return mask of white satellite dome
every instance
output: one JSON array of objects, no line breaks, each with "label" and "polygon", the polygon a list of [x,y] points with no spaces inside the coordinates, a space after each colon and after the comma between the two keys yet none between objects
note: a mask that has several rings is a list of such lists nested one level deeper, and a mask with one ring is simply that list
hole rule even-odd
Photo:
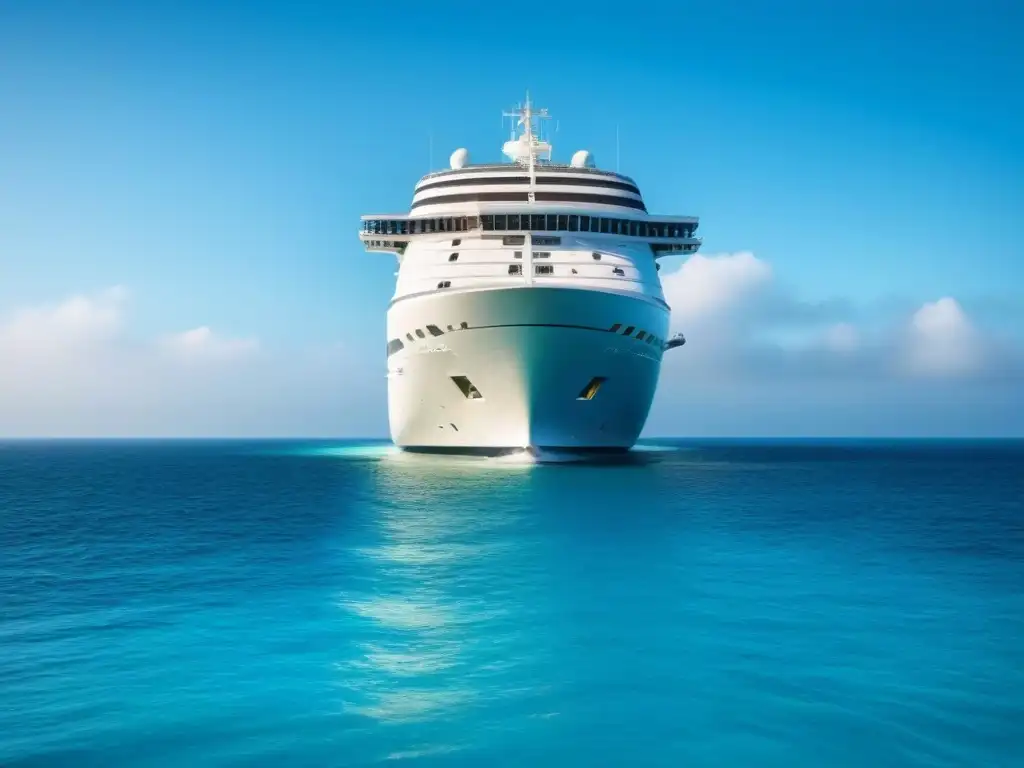
[{"label": "white satellite dome", "polygon": [[588,150],[579,150],[573,154],[570,163],[572,167],[581,168],[585,167],[590,168],[596,167],[593,156]]},{"label": "white satellite dome", "polygon": [[460,169],[466,166],[469,162],[469,151],[465,148],[458,148],[450,155],[450,167],[453,169]]}]

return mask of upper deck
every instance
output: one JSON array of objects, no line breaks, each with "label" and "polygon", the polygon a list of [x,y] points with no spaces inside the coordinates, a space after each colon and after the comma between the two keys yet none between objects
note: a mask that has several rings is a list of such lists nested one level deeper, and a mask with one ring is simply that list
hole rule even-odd
[{"label": "upper deck", "polygon": [[535,136],[532,120],[547,116],[545,111],[535,112],[527,101],[526,106],[512,114],[523,128],[523,134],[506,142],[503,150],[512,163],[470,165],[468,151],[459,148],[451,157],[451,168],[428,173],[416,183],[409,213],[386,216],[364,215],[360,236],[368,250],[402,253],[413,239],[427,239],[452,233],[585,232],[598,237],[605,236],[646,240],[656,255],[670,251],[695,252],[701,243],[694,235],[699,220],[692,216],[652,216],[648,212],[637,183],[627,175],[596,168],[588,151],[577,152],[569,164],[550,162],[551,145]]},{"label": "upper deck", "polygon": [[468,166],[442,175],[431,174],[420,181],[415,189],[410,210],[431,213],[443,210],[475,209],[486,210],[490,206],[504,206],[511,203],[532,206],[569,205],[578,208],[601,210],[622,209],[647,213],[640,190],[632,180],[609,173],[595,173],[592,169],[542,165],[537,166],[531,175],[518,165],[498,166]]}]

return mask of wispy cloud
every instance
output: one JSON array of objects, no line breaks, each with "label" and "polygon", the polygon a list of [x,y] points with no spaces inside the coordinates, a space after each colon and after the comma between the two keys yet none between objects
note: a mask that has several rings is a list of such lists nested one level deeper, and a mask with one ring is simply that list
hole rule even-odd
[{"label": "wispy cloud", "polygon": [[211,361],[235,360],[260,352],[260,345],[257,338],[231,338],[216,334],[207,326],[201,326],[196,328],[165,337],[162,341],[162,349],[187,361]]},{"label": "wispy cloud", "polygon": [[383,396],[369,385],[378,379],[345,375],[349,366],[340,348],[267,349],[254,337],[234,337],[203,326],[151,338],[140,338],[132,327],[128,290],[118,287],[90,295],[76,295],[58,303],[20,308],[0,319],[0,436],[179,435],[335,435],[345,433],[382,434],[387,430]]},{"label": "wispy cloud", "polygon": [[[945,296],[921,303],[911,311],[887,311],[833,298],[816,301],[797,296],[778,281],[769,265],[749,252],[694,256],[663,278],[666,297],[672,307],[672,326],[687,335],[687,345],[666,355],[658,398],[649,423],[649,432],[685,431],[688,420],[696,432],[761,432],[767,423],[773,432],[909,431],[970,432],[971,412],[978,412],[977,429],[988,432],[999,426],[996,410],[1004,410],[1003,429],[1024,433],[1024,417],[1013,414],[1014,403],[1024,406],[1024,347],[1019,339],[1005,339],[976,325],[955,297]],[[890,420],[881,425],[872,410]]]},{"label": "wispy cloud", "polygon": [[[959,434],[1024,433],[1024,355],[1020,339],[999,337],[950,296],[933,298],[908,307],[858,306],[841,298],[805,299],[786,287],[767,263],[749,252],[696,256],[664,273],[665,294],[673,308],[673,328],[685,332],[689,343],[666,354],[658,394],[648,424],[647,434]],[[225,333],[203,324],[146,338],[138,333],[131,311],[138,299],[121,286],[48,304],[22,307],[0,317],[0,436],[45,435],[386,435],[386,384],[380,374],[384,360],[358,359],[341,344],[272,348],[254,336]]]}]

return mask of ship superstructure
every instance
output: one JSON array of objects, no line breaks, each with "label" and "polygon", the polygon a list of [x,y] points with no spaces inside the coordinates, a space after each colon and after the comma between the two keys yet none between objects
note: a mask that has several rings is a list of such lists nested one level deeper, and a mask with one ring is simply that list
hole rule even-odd
[{"label": "ship superstructure", "polygon": [[642,430],[655,392],[663,353],[683,342],[681,336],[668,340],[669,315],[658,273],[661,255],[696,252],[698,217],[649,215],[637,184],[626,175],[597,168],[589,151],[577,151],[567,165],[551,161],[552,146],[537,135],[536,122],[548,116],[545,110],[535,111],[528,100],[510,114],[518,121],[503,149],[508,163],[473,165],[465,148],[453,152],[449,169],[427,174],[417,184],[408,214],[363,216],[360,236],[367,250],[395,253],[399,264],[396,289],[386,317],[390,430],[396,445],[411,449],[494,450],[521,448],[582,449],[624,449],[632,446]]}]

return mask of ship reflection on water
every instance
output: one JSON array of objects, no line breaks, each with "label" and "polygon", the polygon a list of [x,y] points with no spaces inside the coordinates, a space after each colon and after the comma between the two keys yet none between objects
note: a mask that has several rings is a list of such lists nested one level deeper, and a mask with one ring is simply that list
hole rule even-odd
[{"label": "ship reflection on water", "polygon": [[[488,731],[487,723],[504,731],[512,721],[542,722],[553,714],[538,707],[550,688],[521,682],[551,679],[544,670],[549,650],[542,641],[526,643],[526,630],[546,604],[535,597],[550,591],[543,560],[554,555],[539,538],[522,535],[530,526],[528,512],[508,493],[507,480],[529,465],[469,457],[429,456],[377,449],[373,495],[388,502],[370,519],[365,519],[364,543],[344,555],[359,559],[358,576],[336,598],[341,622],[354,628],[354,651],[336,666],[344,711],[390,728],[380,745],[387,758],[440,754],[469,748]],[[470,732],[456,724],[468,717],[481,726]],[[489,499],[485,509],[479,499]]]}]

